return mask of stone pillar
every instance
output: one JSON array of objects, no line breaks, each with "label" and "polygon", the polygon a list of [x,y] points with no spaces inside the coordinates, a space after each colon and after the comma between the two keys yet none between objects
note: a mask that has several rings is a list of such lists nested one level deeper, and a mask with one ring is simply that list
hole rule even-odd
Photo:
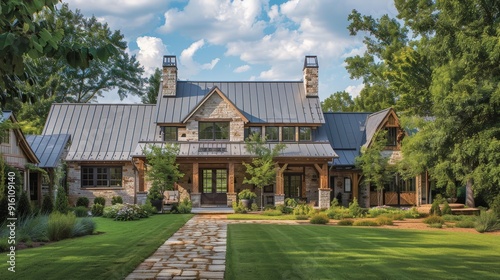
[{"label": "stone pillar", "polygon": [[227,205],[228,207],[232,207],[232,203],[235,202],[237,202],[237,194],[235,193],[227,193]]},{"label": "stone pillar", "polygon": [[191,193],[191,198],[192,206],[195,207],[201,207],[201,193]]},{"label": "stone pillar", "polygon": [[331,189],[321,189],[320,187],[319,192],[319,208],[322,209],[326,209],[330,208],[330,195]]},{"label": "stone pillar", "polygon": [[147,197],[147,192],[139,192],[136,194],[137,204],[142,205],[144,205],[146,203]]},{"label": "stone pillar", "polygon": [[275,193],[274,198],[275,205],[284,205],[285,195],[283,194],[276,194]]}]

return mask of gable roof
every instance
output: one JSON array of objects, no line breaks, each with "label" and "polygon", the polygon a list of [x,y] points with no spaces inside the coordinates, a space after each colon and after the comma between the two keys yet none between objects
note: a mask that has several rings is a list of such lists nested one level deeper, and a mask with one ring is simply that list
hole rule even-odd
[{"label": "gable roof", "polygon": [[135,149],[139,141],[155,140],[159,133],[154,123],[155,105],[129,104],[53,104],[43,131],[43,135],[60,134],[71,134],[72,143],[65,160],[70,161],[92,160],[107,161],[127,161],[131,159],[131,154]]},{"label": "gable roof", "polygon": [[26,138],[32,149],[40,160],[39,167],[44,168],[53,168],[57,167],[61,158],[63,152],[70,139],[70,134],[56,134],[54,135],[27,135]]},{"label": "gable roof", "polygon": [[303,123],[320,124],[324,123],[320,102],[318,97],[306,97],[304,90],[304,86],[302,81],[290,82],[215,82],[177,81],[177,89],[175,97],[163,97],[161,88],[160,88],[156,110],[156,123],[182,123],[186,118],[216,86],[250,123],[291,123],[298,124]]},{"label": "gable roof", "polygon": [[223,94],[217,86],[214,86],[213,88],[199,103],[186,117],[182,122],[185,123],[204,105],[206,101],[210,99],[210,97],[214,95],[214,94],[218,94],[225,102],[229,104],[229,106],[233,108],[236,112],[242,119],[245,123],[248,123],[248,120],[234,104]]},{"label": "gable roof", "polygon": [[360,151],[360,147],[365,143],[365,129],[364,129],[366,118],[371,113],[360,113],[338,112],[336,113],[324,113],[325,119],[325,124],[318,129],[318,133],[327,137],[332,147],[339,157],[335,159],[333,164],[336,166],[354,166],[355,162],[355,157],[359,155]]},{"label": "gable roof", "polygon": [[[19,128],[12,129],[18,140],[18,144],[28,159],[31,163],[38,164],[39,160],[32,149],[31,148],[26,139],[21,129]],[[2,111],[1,114],[0,118],[0,122],[2,122],[8,119],[14,124],[18,122],[14,115],[12,111]]]},{"label": "gable roof", "polygon": [[366,142],[363,146],[369,146],[371,143],[376,132],[381,129],[390,115],[394,115],[397,119],[397,116],[393,108],[388,108],[383,110],[369,115],[366,120]]}]

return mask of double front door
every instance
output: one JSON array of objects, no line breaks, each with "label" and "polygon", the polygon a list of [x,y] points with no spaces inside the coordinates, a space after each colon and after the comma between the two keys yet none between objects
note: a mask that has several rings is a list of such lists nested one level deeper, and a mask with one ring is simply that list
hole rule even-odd
[{"label": "double front door", "polygon": [[204,205],[227,205],[227,199],[228,177],[228,173],[227,169],[200,169],[202,187],[201,204]]},{"label": "double front door", "polygon": [[285,198],[301,198],[302,194],[302,174],[284,174],[284,186]]}]

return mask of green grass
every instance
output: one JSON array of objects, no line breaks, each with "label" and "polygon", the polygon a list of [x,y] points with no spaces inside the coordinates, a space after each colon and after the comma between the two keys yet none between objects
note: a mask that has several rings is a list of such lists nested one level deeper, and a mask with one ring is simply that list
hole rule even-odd
[{"label": "green grass", "polygon": [[36,248],[17,251],[16,258],[16,273],[8,272],[7,257],[3,252],[0,265],[0,279],[123,279],[139,264],[154,252],[158,247],[184,224],[193,215],[155,215],[149,218],[133,221],[122,222],[104,218],[95,218],[97,225],[96,231],[105,232],[101,234],[64,240]]},{"label": "green grass", "polygon": [[259,214],[231,214],[227,216],[228,219],[233,220],[296,220],[295,215],[291,215],[271,216],[267,216]]},{"label": "green grass", "polygon": [[299,225],[230,224],[228,228],[228,247],[226,265],[226,279],[497,279],[500,272],[500,235],[461,233],[438,231],[396,230],[392,229]]}]

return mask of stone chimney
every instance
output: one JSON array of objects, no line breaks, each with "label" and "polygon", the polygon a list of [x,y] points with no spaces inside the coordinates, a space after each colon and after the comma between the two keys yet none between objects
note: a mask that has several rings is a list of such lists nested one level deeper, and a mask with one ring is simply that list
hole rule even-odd
[{"label": "stone chimney", "polygon": [[176,96],[177,75],[176,56],[164,56],[163,59],[162,82],[162,97]]},{"label": "stone chimney", "polygon": [[303,72],[303,81],[304,85],[305,93],[307,97],[318,97],[318,73],[319,67],[318,63],[317,56],[306,56],[305,58]]}]

